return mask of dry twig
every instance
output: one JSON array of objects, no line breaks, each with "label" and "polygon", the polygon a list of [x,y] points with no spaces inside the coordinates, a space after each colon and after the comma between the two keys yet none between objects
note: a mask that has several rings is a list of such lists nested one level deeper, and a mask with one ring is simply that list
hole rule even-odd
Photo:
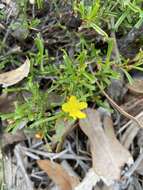
[{"label": "dry twig", "polygon": [[143,127],[137,119],[128,113],[119,106],[117,105],[115,101],[111,98],[110,98],[108,94],[103,90],[98,81],[96,81],[96,83],[99,88],[104,96],[107,98],[111,105],[123,115],[129,119],[136,123],[139,128],[143,128]]}]

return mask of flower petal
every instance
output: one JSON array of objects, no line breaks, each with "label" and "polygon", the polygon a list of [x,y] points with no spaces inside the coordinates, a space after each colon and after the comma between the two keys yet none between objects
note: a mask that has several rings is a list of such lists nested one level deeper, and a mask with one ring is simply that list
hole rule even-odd
[{"label": "flower petal", "polygon": [[69,102],[67,102],[62,105],[62,109],[64,112],[68,112],[69,114],[69,116],[73,117],[75,119],[79,118],[80,119],[87,117],[85,116],[87,115],[79,110],[81,110],[85,108],[87,108],[87,103],[85,102],[79,102],[79,100],[75,97],[77,96],[71,96],[68,101]]},{"label": "flower petal", "polygon": [[69,113],[69,117],[70,115],[73,119],[77,119],[77,115],[76,117],[77,113],[77,111],[73,111]]},{"label": "flower petal", "polygon": [[77,100],[76,96],[71,96],[69,100],[70,103],[74,103],[78,101]]},{"label": "flower petal", "polygon": [[77,111],[76,113],[76,117],[80,119],[82,119],[86,118],[86,114],[80,111]]},{"label": "flower petal", "polygon": [[83,109],[87,108],[87,103],[85,102],[80,102],[79,105],[79,109]]},{"label": "flower petal", "polygon": [[64,103],[62,106],[62,110],[65,112],[70,112],[70,108],[68,103]]}]

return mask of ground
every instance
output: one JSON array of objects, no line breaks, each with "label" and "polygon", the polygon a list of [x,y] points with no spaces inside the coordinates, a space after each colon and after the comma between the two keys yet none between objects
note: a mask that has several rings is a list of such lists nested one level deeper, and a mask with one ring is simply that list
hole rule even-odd
[{"label": "ground", "polygon": [[[142,189],[143,185],[142,180],[143,171],[141,166],[142,160],[142,101],[143,93],[142,89],[143,83],[142,73],[143,69],[143,5],[142,0],[127,1],[101,0],[57,0],[0,0],[0,85],[1,90],[0,101],[0,111],[1,123],[0,130],[2,155],[1,159],[1,189],[17,189],[55,189],[55,184],[63,190],[73,189],[80,184],[84,181],[86,175],[93,169],[96,175],[103,176],[101,184],[93,183],[94,189],[107,189],[106,185],[115,190],[130,189]],[[55,166],[55,174],[50,173]],[[74,179],[68,174],[72,171]],[[67,176],[68,186],[64,180]],[[117,184],[112,185],[111,181]]]}]

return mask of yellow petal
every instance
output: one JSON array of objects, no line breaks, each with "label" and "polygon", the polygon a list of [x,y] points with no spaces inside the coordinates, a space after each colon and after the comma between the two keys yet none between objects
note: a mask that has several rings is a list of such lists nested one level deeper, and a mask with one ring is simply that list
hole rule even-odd
[{"label": "yellow petal", "polygon": [[79,105],[79,109],[83,109],[87,108],[87,103],[85,102],[80,102]]},{"label": "yellow petal", "polygon": [[64,103],[62,106],[62,110],[65,112],[69,112],[70,111],[69,104],[68,103]]},{"label": "yellow petal", "polygon": [[76,117],[80,119],[82,119],[86,118],[86,114],[80,111],[77,111],[76,113]]},{"label": "yellow petal", "polygon": [[77,117],[76,114],[78,112],[75,111],[73,111],[69,113],[69,117],[70,116],[74,119],[78,118]]},{"label": "yellow petal", "polygon": [[69,100],[70,104],[72,101],[73,103],[77,102],[77,100],[76,96],[71,96]]}]

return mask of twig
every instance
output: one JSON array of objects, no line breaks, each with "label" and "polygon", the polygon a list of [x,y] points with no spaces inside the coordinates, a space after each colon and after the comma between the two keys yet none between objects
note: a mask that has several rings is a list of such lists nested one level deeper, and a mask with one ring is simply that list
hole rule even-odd
[{"label": "twig", "polygon": [[131,168],[130,166],[130,168],[125,174],[123,177],[128,178],[131,176],[138,167],[143,159],[143,153],[141,153],[136,160],[132,166]]},{"label": "twig", "polygon": [[[83,161],[83,159],[79,159],[78,157],[80,157],[76,155],[76,154],[72,149],[70,142],[67,141],[67,146],[68,148],[70,153],[76,158],[77,158],[76,161],[76,163],[74,167],[75,169],[79,164],[85,173],[86,173],[89,168],[88,167]],[[85,156],[85,158],[86,158],[86,157]],[[87,158],[88,160],[88,157]],[[90,158],[90,160],[91,160],[91,159]]]},{"label": "twig", "polygon": [[[130,121],[128,122],[118,130],[117,134],[119,134],[125,130],[128,126],[132,124],[132,121]],[[143,112],[140,112],[139,114],[134,117],[138,120],[141,120],[141,117],[143,117]]]},{"label": "twig", "polygon": [[32,185],[30,180],[26,172],[22,159],[19,153],[20,153],[20,147],[21,146],[17,145],[14,150],[15,155],[17,160],[17,164],[20,168],[24,178],[25,178],[25,180],[27,184],[28,190],[33,190],[33,185]]},{"label": "twig", "polygon": [[[8,36],[9,36],[11,29],[12,28],[9,27],[6,32],[4,37],[2,41],[2,44],[5,44],[6,41]],[[14,23],[14,20],[12,20],[10,24],[10,26]]]},{"label": "twig", "polygon": [[24,152],[25,154],[26,155],[31,158],[37,160],[41,159],[40,158],[40,157],[30,152],[26,151]]},{"label": "twig", "polygon": [[139,121],[134,117],[128,113],[115,103],[115,101],[111,98],[110,98],[108,94],[103,90],[98,81],[96,81],[96,83],[99,88],[104,96],[107,98],[111,105],[123,115],[129,119],[135,122],[139,128],[143,128]]},{"label": "twig", "polygon": [[50,153],[42,151],[36,150],[29,148],[22,147],[23,151],[23,152],[28,151],[33,152],[31,153],[35,153],[37,154],[48,158],[52,160],[54,160],[58,158],[61,159],[67,159],[78,160],[82,160],[87,161],[91,160],[90,158],[81,156],[74,155],[67,153],[69,150],[65,150],[59,153]]}]

